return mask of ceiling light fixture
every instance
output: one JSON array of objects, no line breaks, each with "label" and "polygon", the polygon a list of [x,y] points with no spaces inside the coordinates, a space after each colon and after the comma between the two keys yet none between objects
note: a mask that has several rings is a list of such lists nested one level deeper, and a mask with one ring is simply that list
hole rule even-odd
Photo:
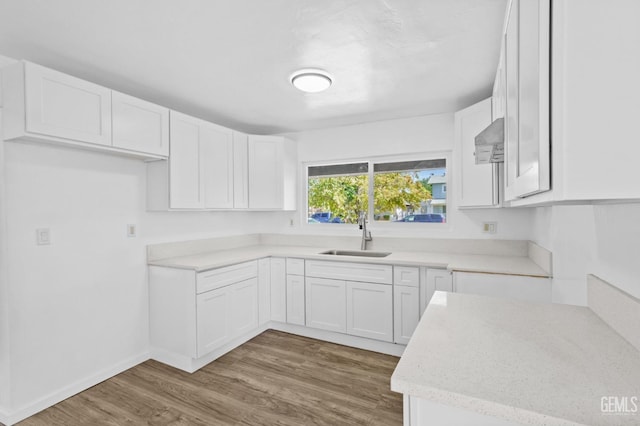
[{"label": "ceiling light fixture", "polygon": [[317,69],[301,69],[292,74],[290,80],[293,86],[304,92],[313,93],[321,92],[329,88],[332,83],[332,78],[327,72]]}]

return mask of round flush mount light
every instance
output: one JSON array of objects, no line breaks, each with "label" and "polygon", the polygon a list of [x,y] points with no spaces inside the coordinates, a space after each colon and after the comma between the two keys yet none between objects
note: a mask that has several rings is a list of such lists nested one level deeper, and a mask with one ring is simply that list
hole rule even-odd
[{"label": "round flush mount light", "polygon": [[321,92],[329,88],[332,83],[332,77],[325,71],[317,69],[301,69],[292,74],[290,80],[293,86],[302,91],[308,93],[316,93]]}]

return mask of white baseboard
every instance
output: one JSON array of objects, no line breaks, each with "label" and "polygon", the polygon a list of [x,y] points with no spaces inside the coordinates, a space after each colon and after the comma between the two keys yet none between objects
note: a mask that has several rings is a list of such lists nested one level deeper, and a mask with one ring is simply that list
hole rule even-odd
[{"label": "white baseboard", "polygon": [[109,368],[103,370],[96,374],[65,387],[29,404],[12,411],[5,410],[5,412],[0,411],[0,422],[4,423],[6,426],[10,426],[60,402],[99,383],[112,377],[149,359],[149,352],[144,352],[121,362],[120,362]]}]

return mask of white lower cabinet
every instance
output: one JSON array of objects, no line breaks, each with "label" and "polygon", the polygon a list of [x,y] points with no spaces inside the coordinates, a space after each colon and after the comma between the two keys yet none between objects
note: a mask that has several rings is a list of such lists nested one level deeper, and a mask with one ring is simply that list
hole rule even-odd
[{"label": "white lower cabinet", "polygon": [[455,292],[514,299],[539,302],[551,302],[551,279],[542,277],[519,276],[513,275],[489,274],[461,272],[454,272],[453,275]]},{"label": "white lower cabinet", "polygon": [[263,325],[267,323],[271,320],[271,258],[263,258],[258,261],[258,311],[259,325]]},{"label": "white lower cabinet", "polygon": [[149,271],[150,342],[152,358],[189,372],[194,371],[222,354],[252,337],[252,332],[258,332],[259,316],[258,297],[259,299],[258,260],[198,273],[189,270],[150,266]]},{"label": "white lower cabinet", "polygon": [[423,274],[424,279],[421,283],[420,300],[420,316],[423,314],[435,291],[453,292],[454,290],[452,273],[445,269],[423,268]]},{"label": "white lower cabinet", "polygon": [[281,322],[286,322],[287,305],[286,300],[286,268],[285,259],[276,257],[271,258],[270,283],[270,302],[271,320]]},{"label": "white lower cabinet", "polygon": [[389,342],[393,342],[393,286],[386,284],[379,284],[356,282],[348,281],[346,285],[347,334],[370,338]]},{"label": "white lower cabinet", "polygon": [[258,324],[258,282],[257,278],[253,278],[230,286],[230,290],[231,294],[230,299],[230,330],[231,338],[239,336],[248,332],[253,329],[257,328]]},{"label": "white lower cabinet", "polygon": [[258,278],[253,278],[197,295],[196,311],[197,345],[197,357],[201,357],[225,344],[229,341],[258,327]]},{"label": "white lower cabinet", "polygon": [[394,342],[407,345],[419,321],[420,315],[420,308],[419,287],[393,285],[394,315],[393,319],[394,337]]},{"label": "white lower cabinet", "polygon": [[306,325],[310,327],[332,331],[346,333],[346,281],[311,277],[306,277]]},{"label": "white lower cabinet", "polygon": [[197,295],[197,304],[196,308],[197,314],[197,357],[205,355],[230,340],[230,317],[229,313],[230,303],[230,286]]},{"label": "white lower cabinet", "polygon": [[290,324],[305,325],[305,277],[300,275],[287,275],[286,288],[286,303],[287,309],[286,318],[286,322]]}]

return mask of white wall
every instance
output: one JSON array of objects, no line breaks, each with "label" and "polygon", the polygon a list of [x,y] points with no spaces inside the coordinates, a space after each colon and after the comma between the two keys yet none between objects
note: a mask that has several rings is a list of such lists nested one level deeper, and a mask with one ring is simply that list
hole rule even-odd
[{"label": "white wall", "polygon": [[[145,247],[150,243],[269,231],[287,221],[283,213],[242,212],[213,213],[197,212],[146,213],[145,209],[146,165],[141,161],[85,151],[16,142],[6,142],[6,199],[2,200],[7,213],[8,277],[7,289],[10,327],[1,339],[10,338],[11,384],[11,410],[19,410],[38,405],[38,401],[76,384],[81,385],[104,373],[127,367],[146,356],[148,340],[148,313]],[[50,228],[52,244],[48,246],[36,246],[36,228]],[[137,224],[138,238],[126,238],[126,224]]]},{"label": "white wall", "polygon": [[636,297],[640,297],[640,204],[603,204],[599,205],[557,206],[536,208],[534,212],[532,240],[553,252],[553,300],[557,302],[586,305],[586,274],[594,274]]},{"label": "white wall", "polygon": [[[447,225],[441,226],[428,224],[419,228],[412,224],[386,224],[386,228],[372,223],[370,226],[374,235],[409,236],[440,238],[476,238],[529,239],[530,227],[526,224],[532,219],[531,211],[527,209],[510,210],[492,209],[458,210],[456,206],[458,189],[452,152],[454,143],[454,114],[439,114],[434,115],[376,122],[289,134],[287,136],[298,142],[298,160],[303,163],[350,159],[368,159],[374,157],[394,156],[408,154],[416,156],[429,153],[444,153],[450,156],[447,167],[450,181],[448,187],[450,197],[447,208]],[[300,185],[299,211],[295,218],[295,226],[282,228],[279,232],[314,233],[330,233],[338,235],[358,235],[358,228],[352,225],[309,225],[305,223],[304,185]],[[482,225],[486,221],[498,222],[498,232],[494,235],[481,233]]]}]

